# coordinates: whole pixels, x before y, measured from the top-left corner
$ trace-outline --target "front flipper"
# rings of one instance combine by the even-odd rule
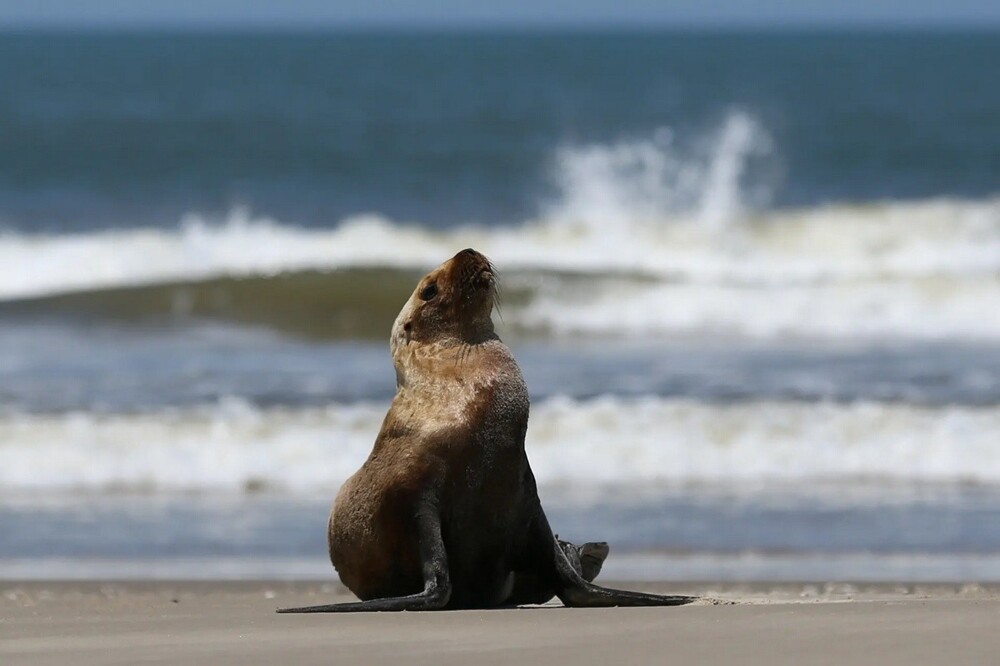
[[[293,608],[278,609],[277,613],[322,613],[437,610],[448,605],[452,591],[449,574],[447,556],[441,534],[440,514],[438,509],[436,497],[433,493],[428,493],[418,501],[416,520],[420,555],[423,568],[424,590],[418,593],[400,597],[393,597],[354,602]]]

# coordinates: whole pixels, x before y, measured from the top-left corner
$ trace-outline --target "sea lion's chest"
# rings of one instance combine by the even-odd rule
[[[527,420],[529,405],[527,391],[519,371],[499,373],[471,373],[433,378],[400,388],[392,409],[412,425],[416,438],[430,442],[441,439],[455,447],[485,438],[492,440],[506,431],[519,432]],[[523,444],[523,431],[520,435]]]
[[[480,435],[501,435],[507,431],[520,433],[519,443],[523,445],[523,428],[526,424],[529,406],[527,389],[520,370],[506,346],[497,340],[480,345],[445,349],[413,347],[397,358],[397,370],[400,382],[392,410],[414,428],[414,436],[426,442],[443,438],[454,447],[465,441],[479,439]]]

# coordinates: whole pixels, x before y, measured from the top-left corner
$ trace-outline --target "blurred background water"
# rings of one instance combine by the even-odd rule
[[[499,265],[505,296],[499,328],[523,366],[533,400],[527,447],[552,524],[564,538],[611,540],[608,576],[689,579],[1000,579],[1000,78],[1000,37],[989,31],[569,32],[3,33],[0,43],[0,577],[332,577],[324,546],[326,513],[339,484],[365,460],[395,386],[387,342],[389,326],[419,276],[465,246],[477,247]]]

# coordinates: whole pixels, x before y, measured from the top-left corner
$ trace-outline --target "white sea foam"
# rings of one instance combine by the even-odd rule
[[[526,445],[540,486],[552,488],[605,484],[624,488],[700,482],[803,483],[869,480],[1000,483],[1000,451],[995,444],[1000,420],[1000,408],[927,407],[874,403],[845,405],[773,402],[715,405],[683,400],[645,399],[633,401],[609,397],[585,401],[552,399],[534,407]],[[0,492],[140,490],[238,492],[257,487],[305,493],[332,493],[368,456],[386,405],[331,406],[326,408],[260,410],[235,400],[217,406],[166,411],[144,415],[7,415],[0,419]]]
[[[785,337],[950,339],[987,341],[1000,339],[1000,309],[989,306],[1000,301],[1000,282],[992,276],[965,279],[932,277],[920,280],[800,284],[755,288],[726,284],[639,284],[609,281],[597,291],[587,292],[549,280],[537,299],[516,314],[521,325],[565,334],[640,335],[707,333],[762,338]]]
[[[0,300],[227,276],[267,275],[298,270],[372,266],[428,269],[467,245],[488,253],[510,280],[535,296],[532,303],[505,311],[508,323],[567,332],[628,333],[718,333],[748,335],[956,337],[1000,340],[1000,309],[987,305],[1000,302],[1000,198],[969,201],[943,199],[787,210],[764,210],[755,191],[767,178],[748,178],[751,165],[767,160],[773,148],[769,136],[749,115],[735,111],[697,147],[679,148],[668,127],[649,138],[602,145],[568,146],[556,152],[553,168],[559,196],[542,206],[537,218],[499,227],[468,226],[440,231],[371,214],[349,218],[328,229],[305,229],[237,210],[217,221],[192,213],[173,230],[133,229],[53,236],[0,234]],[[623,283],[611,274],[643,275],[645,283]],[[574,283],[547,278],[555,271],[575,274]]]

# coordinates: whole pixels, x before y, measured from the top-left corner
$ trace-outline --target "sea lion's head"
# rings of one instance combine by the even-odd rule
[[[393,326],[391,340],[392,353],[395,358],[403,348],[414,343],[439,343],[446,347],[451,343],[465,345],[479,343],[496,337],[491,316],[497,296],[496,270],[487,257],[472,249],[465,249],[423,277],[402,309]]]

